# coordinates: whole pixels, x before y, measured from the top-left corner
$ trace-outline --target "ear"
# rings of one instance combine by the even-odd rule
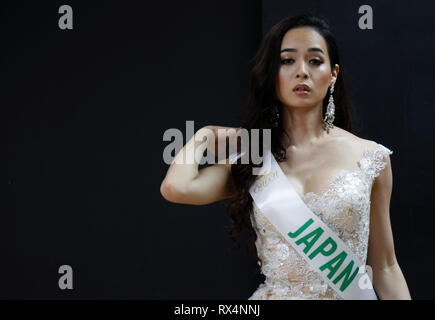
[[[333,69],[331,74],[332,82],[334,82],[335,83],[337,79],[339,71],[340,68],[338,64],[335,64],[335,69]]]

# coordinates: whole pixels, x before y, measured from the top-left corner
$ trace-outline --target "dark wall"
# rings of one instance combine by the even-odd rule
[[[261,38],[261,1],[207,1],[137,2],[114,1],[22,2],[2,1],[0,9],[1,51],[1,116],[5,129],[2,152],[6,163],[2,176],[2,205],[0,227],[1,262],[0,271],[0,298],[121,299],[245,299],[254,291],[260,280],[253,260],[243,250],[229,251],[235,246],[227,236],[228,219],[225,212],[225,202],[204,206],[175,205],[163,199],[159,189],[168,167],[163,161],[163,134],[166,129],[177,128],[184,132],[186,120],[195,120],[195,130],[207,124],[236,126],[246,94],[248,63]],[[73,268],[74,290],[60,290],[58,268],[65,263]],[[60,30],[58,8],[67,3],[73,8],[73,30]]]
[[[419,0],[415,1],[324,1],[306,0],[302,2],[292,1],[268,0],[263,2],[263,35],[273,25],[285,17],[306,12],[311,12],[323,15],[330,23],[338,41],[342,64],[341,68],[351,100],[354,112],[354,134],[363,138],[375,141],[384,145],[394,151],[390,157],[393,171],[393,190],[390,205],[390,212],[397,259],[408,284],[413,299],[434,299],[435,278],[431,276],[435,263],[435,259],[432,254],[434,217],[433,210],[435,204],[432,196],[435,158],[433,126],[435,99],[434,91],[435,57],[435,21],[433,17],[435,6],[433,2]],[[361,5],[370,5],[373,10],[373,30],[361,30],[358,25],[359,16],[358,10]]]

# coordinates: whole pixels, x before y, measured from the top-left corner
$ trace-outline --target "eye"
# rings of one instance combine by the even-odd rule
[[[315,64],[316,65],[320,65],[324,62],[318,59],[313,59],[309,61],[315,61],[314,65]]]
[[[294,59],[282,59],[281,62],[281,64],[288,64],[288,60],[289,61]]]

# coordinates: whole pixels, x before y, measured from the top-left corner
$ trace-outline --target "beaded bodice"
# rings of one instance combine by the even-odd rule
[[[370,200],[372,185],[375,179],[386,164],[384,157],[393,153],[392,151],[378,143],[376,147],[366,149],[360,161],[358,170],[343,170],[328,180],[328,188],[320,194],[309,192],[303,195],[303,200],[310,209],[327,225],[331,228],[359,258],[361,262],[365,265],[367,254],[369,233],[370,211]],[[261,270],[266,279],[251,296],[248,300],[257,300],[316,299],[342,299],[329,285],[299,254],[283,237],[267,219],[253,201],[253,215],[251,215],[251,222],[257,235],[256,246],[258,255],[263,263]]]

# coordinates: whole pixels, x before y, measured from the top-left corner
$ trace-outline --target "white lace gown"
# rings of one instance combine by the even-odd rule
[[[329,179],[328,188],[320,194],[310,192],[303,195],[303,200],[310,209],[343,240],[346,244],[359,258],[362,263],[366,263],[369,233],[370,211],[370,200],[372,185],[375,179],[386,165],[385,156],[394,152],[380,144],[373,148],[366,149],[360,161],[358,170],[343,170]],[[267,219],[253,201],[253,217],[251,214],[251,222],[257,235],[256,245],[258,256],[264,262],[260,272],[266,277],[265,282],[260,285],[248,300],[281,300],[304,299],[319,299],[323,300],[342,299],[283,237]]]

